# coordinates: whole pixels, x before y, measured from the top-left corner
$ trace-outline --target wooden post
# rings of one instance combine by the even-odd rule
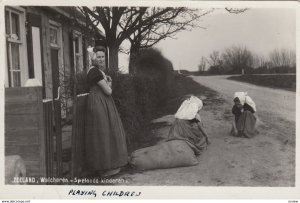
[[[62,175],[62,140],[61,121],[61,106],[60,99],[55,99],[54,102],[54,114],[55,126],[56,144],[56,175],[57,177],[61,177]]]
[[[53,142],[53,133],[54,135],[53,126],[53,117],[52,100],[48,100],[43,102],[44,108],[44,117],[45,129],[45,133],[46,143],[45,141],[46,149],[46,161],[47,173],[47,177],[53,177],[54,173],[53,172],[53,147],[54,149]]]
[[[80,94],[82,95],[77,95],[74,100],[73,111],[73,116],[72,137],[72,159],[71,174],[71,178],[78,177],[82,173],[84,169],[85,151],[85,142],[84,138],[85,136],[86,112],[87,100],[88,94]]]

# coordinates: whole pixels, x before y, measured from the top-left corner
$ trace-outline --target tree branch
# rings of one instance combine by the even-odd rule
[[[227,7],[224,9],[230,13],[236,14],[243,13],[248,10],[250,9],[248,8],[242,8],[244,9],[236,8],[227,8]]]

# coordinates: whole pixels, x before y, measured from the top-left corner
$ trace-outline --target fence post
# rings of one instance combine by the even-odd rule
[[[55,126],[56,144],[56,175],[57,177],[61,177],[62,175],[62,140],[61,121],[61,106],[60,99],[55,99],[54,102],[54,116]]]
[[[88,94],[80,94],[82,95],[77,95],[74,100],[73,109],[73,113],[72,134],[72,159],[71,174],[71,178],[77,177],[78,176],[83,172],[84,168],[83,169],[84,165],[85,141],[84,139],[85,135],[86,113],[87,100]]]
[[[52,100],[43,100],[44,118],[45,133],[46,155],[46,171],[47,177],[53,177],[53,147],[54,149],[53,142],[53,117]]]

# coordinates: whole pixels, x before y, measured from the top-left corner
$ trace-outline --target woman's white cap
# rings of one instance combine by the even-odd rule
[[[187,99],[183,102],[178,110],[175,115],[175,118],[187,120],[191,120],[195,118],[196,116],[198,111],[202,109],[203,105],[203,103],[198,97],[192,96],[191,97]]]

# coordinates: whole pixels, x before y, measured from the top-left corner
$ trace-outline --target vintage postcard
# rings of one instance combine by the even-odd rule
[[[299,29],[300,3],[295,1],[140,1],[41,1],[33,0],[22,2],[12,0],[1,2],[1,43],[3,50],[1,57],[2,64],[1,130],[0,199],[147,199],[151,198],[198,199],[282,199],[296,200],[300,198],[299,181],[299,138],[299,107],[296,102],[299,97],[298,71],[299,54]]]

